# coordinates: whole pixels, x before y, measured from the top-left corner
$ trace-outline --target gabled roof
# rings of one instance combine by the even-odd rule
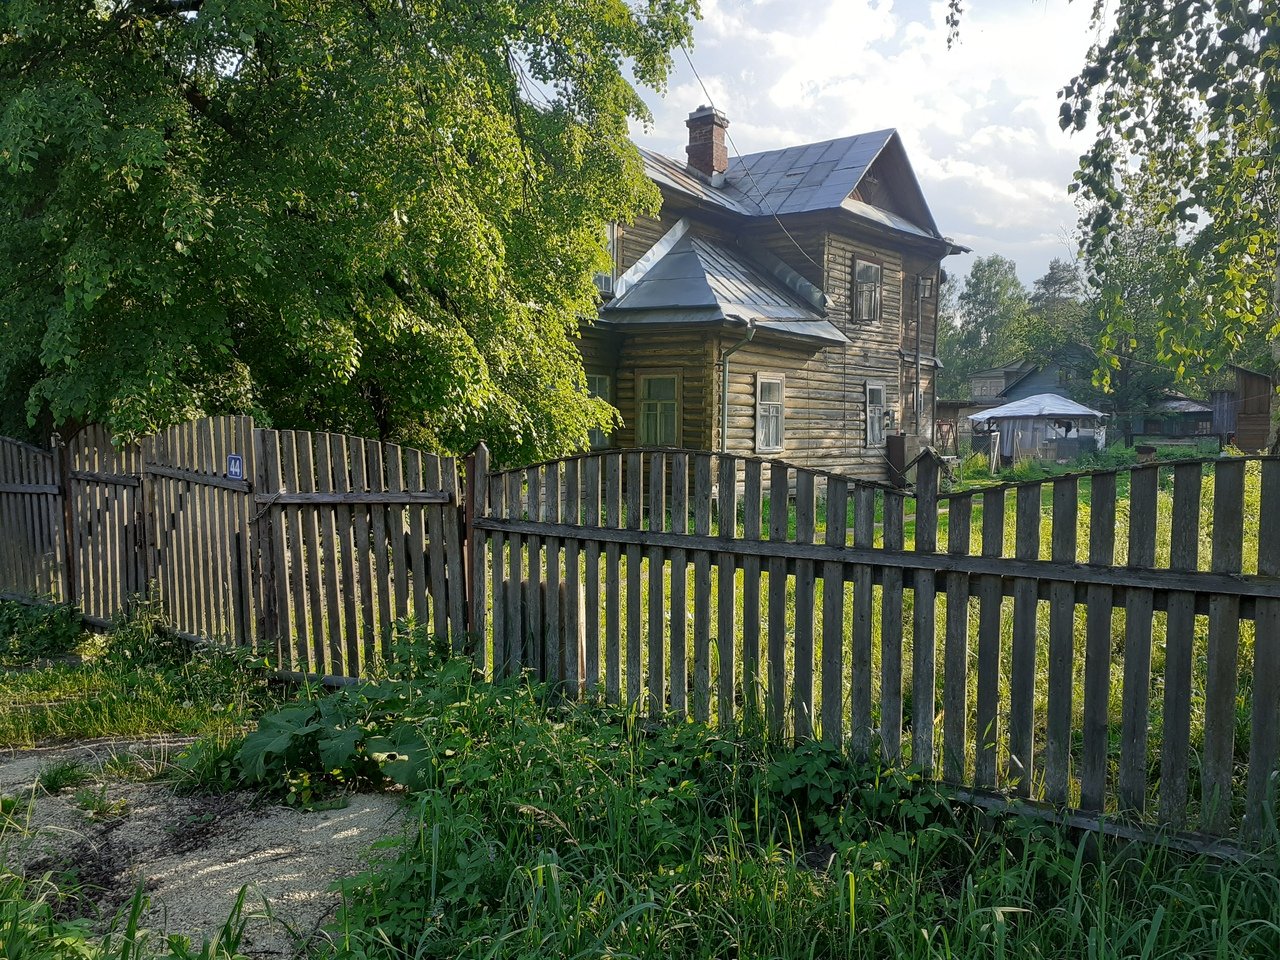
[[[601,319],[607,323],[626,324],[649,323],[710,323],[733,320],[755,324],[758,328],[782,335],[826,343],[848,343],[847,338],[808,300],[787,286],[772,268],[760,265],[723,242],[707,237],[685,233],[658,259],[626,287],[625,292],[602,308]]]
[[[972,422],[979,423],[1001,419],[1016,419],[1046,417],[1104,418],[1105,414],[1064,397],[1053,394],[1038,394],[970,415],[966,418]]]
[[[639,149],[649,176],[659,183],[694,198],[746,216],[769,216],[842,210],[873,223],[931,239],[943,239],[933,219],[896,130],[888,129],[731,158],[722,182],[710,181],[688,170],[685,164],[644,148]],[[873,166],[893,182],[891,192],[902,210],[896,212],[852,196],[860,187],[873,185],[868,175]]]

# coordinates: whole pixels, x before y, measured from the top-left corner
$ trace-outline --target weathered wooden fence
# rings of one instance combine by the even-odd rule
[[[1280,696],[1280,459],[1256,458],[1155,464],[951,494],[939,492],[939,463],[926,455],[910,492],[772,461],[679,450],[609,451],[492,473],[482,446],[465,463],[346,436],[258,429],[247,418],[214,418],[174,428],[119,450],[101,430],[87,429],[53,452],[0,440],[0,594],[68,600],[104,622],[149,588],[175,631],[192,638],[271,650],[284,671],[334,679],[357,677],[386,650],[393,624],[411,616],[497,677],[529,669],[573,696],[598,696],[654,716],[731,723],[753,716],[780,738],[820,737],[864,756],[875,750],[958,786],[1234,841],[1275,825]]]
[[[107,624],[141,595],[158,601],[170,629],[186,638],[224,645],[254,646],[272,653],[283,670],[332,679],[355,677],[386,648],[394,621],[413,617],[443,636],[462,637],[466,630],[457,469],[453,461],[416,451],[339,435],[259,429],[246,417],[215,417],[169,428],[136,444],[116,447],[101,427],[86,427],[52,452],[1,439],[0,448],[0,595],[21,598],[48,598],[75,603],[92,622]]]
[[[596,693],[660,717],[685,716],[728,723],[755,709],[775,736],[824,738],[863,754],[874,749],[955,784],[1212,836],[1263,832],[1273,823],[1280,695],[1280,460],[1257,458],[1152,465],[940,495],[938,462],[922,459],[914,494],[770,461],[679,451],[625,451],[594,454],[476,478],[473,552],[488,561],[489,603],[480,600],[486,577],[476,572],[473,614],[494,674],[530,667],[575,695]]]

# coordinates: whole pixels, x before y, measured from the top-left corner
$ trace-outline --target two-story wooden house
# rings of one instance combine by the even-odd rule
[[[942,258],[965,250],[939,233],[895,130],[886,130],[729,159],[725,141],[726,117],[705,106],[688,116],[687,164],[642,149],[647,171],[663,192],[661,215],[613,230],[614,274],[600,279],[605,298],[598,322],[584,327],[581,345],[590,388],[620,409],[624,425],[611,437],[593,437],[595,444],[685,447],[784,457],[794,463],[879,479],[887,476],[886,441],[893,432],[907,434],[909,446],[931,440],[934,408],[936,295]]]

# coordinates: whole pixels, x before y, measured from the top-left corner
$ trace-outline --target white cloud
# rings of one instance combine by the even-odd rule
[[[1068,253],[1061,237],[1074,227],[1076,214],[1066,190],[1086,140],[1059,131],[1057,91],[1080,69],[1091,41],[1088,3],[980,0],[962,16],[960,43],[947,49],[946,3],[919,0],[703,0],[704,20],[696,26],[693,61],[702,78],[700,84],[679,52],[667,99],[648,97],[656,119],[651,133],[636,132],[641,143],[682,158],[687,113],[710,98],[729,114],[734,145],[744,153],[893,126],[898,129],[941,229],[981,254],[1001,253],[1017,261],[1025,283],[1044,273],[1050,258]],[[972,258],[954,258],[951,270],[963,272]]]

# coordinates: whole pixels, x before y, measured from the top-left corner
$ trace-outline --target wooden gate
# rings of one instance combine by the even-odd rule
[[[149,535],[143,568],[145,582],[153,583],[170,627],[179,635],[225,645],[247,645],[253,642],[255,609],[250,562],[250,498],[254,451],[254,428],[251,418],[229,416],[203,419],[169,428],[143,441],[142,467]]]
[[[0,597],[38,597],[62,601],[67,595],[64,573],[64,524],[58,466],[52,453],[18,441],[0,438]]]

